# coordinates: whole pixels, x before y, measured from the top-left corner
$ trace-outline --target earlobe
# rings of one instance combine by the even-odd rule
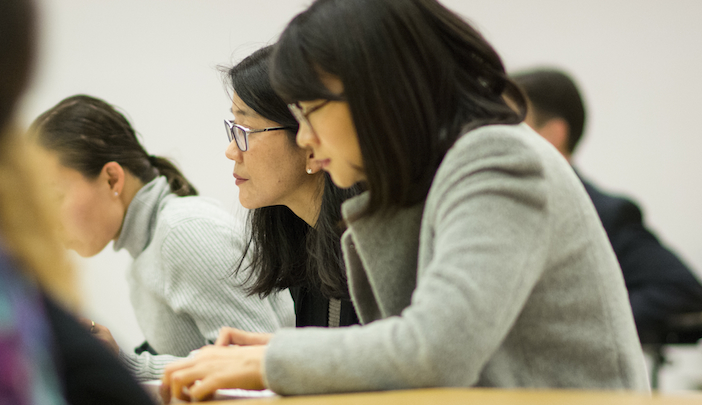
[[[321,170],[321,166],[320,165],[316,159],[314,159],[314,154],[311,150],[307,152],[306,165],[306,173],[309,175],[315,174]]]
[[[101,175],[103,176],[108,183],[109,188],[115,197],[119,197],[124,187],[125,179],[125,174],[124,170],[119,163],[115,162],[107,162],[103,167]]]

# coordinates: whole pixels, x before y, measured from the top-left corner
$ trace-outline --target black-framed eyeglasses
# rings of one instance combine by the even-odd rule
[[[225,119],[224,121],[228,139],[230,144],[234,139],[238,148],[243,152],[248,151],[248,138],[250,134],[262,132],[293,129],[293,128],[281,126],[277,127],[272,127],[261,129],[253,130],[234,123],[232,120]]]
[[[304,112],[298,101],[287,105],[288,107],[295,118],[300,124],[304,124],[313,130],[308,118],[309,115],[327,105],[331,100],[325,100],[325,101],[311,108]]]

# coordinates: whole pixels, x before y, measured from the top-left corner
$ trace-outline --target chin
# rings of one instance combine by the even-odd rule
[[[89,258],[94,256],[98,254],[101,250],[96,251],[86,248],[74,248],[70,249],[73,250],[80,256],[84,258]]]
[[[344,189],[349,188],[353,186],[359,181],[354,178],[351,178],[351,176],[336,176],[332,173],[330,171],[330,176],[333,183],[338,187]]]
[[[88,258],[92,257],[96,255],[102,251],[106,245],[99,249],[93,246],[75,243],[69,243],[71,244],[66,244],[66,248],[75,252],[80,256],[84,258]]]
[[[257,204],[253,203],[240,195],[239,198],[240,204],[245,208],[250,210],[253,209],[259,208],[263,207],[259,204]]]

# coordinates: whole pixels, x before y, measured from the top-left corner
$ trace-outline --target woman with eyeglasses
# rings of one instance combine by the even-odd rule
[[[107,328],[90,320],[86,325],[95,336],[103,340],[140,381],[160,378],[164,365],[216,339],[222,327],[227,326],[258,332],[272,332],[282,327],[294,325],[294,306],[289,293],[272,294],[264,298],[249,295],[244,284],[247,278],[244,271],[232,278],[232,270],[245,250],[243,236],[235,219],[212,200],[197,196],[196,190],[169,160],[148,154],[138,141],[136,133],[124,116],[106,101],[84,95],[76,95],[63,100],[37,118],[33,124],[37,144],[46,152],[50,185],[59,206],[64,245],[84,257],[95,256],[113,240],[115,250],[126,249],[135,260],[127,273],[132,307],[147,342],[134,352],[120,350]]]
[[[162,397],[185,397],[203,398],[222,387],[267,388],[285,395],[438,387],[507,387],[648,390],[645,366],[622,276],[597,214],[576,175],[553,147],[522,123],[526,108],[523,96],[505,72],[500,57],[475,29],[435,0],[318,0],[289,23],[276,45],[271,71],[274,88],[290,104],[300,122],[297,143],[312,150],[314,163],[329,173],[337,186],[348,187],[362,181],[369,191],[344,203],[342,211],[348,227],[341,239],[350,292],[362,326],[334,329],[282,329],[269,338],[232,341],[225,336],[193,358],[170,365],[164,375]],[[514,100],[514,111],[504,99]]]
[[[227,71],[227,77],[233,90],[231,110],[235,119],[224,121],[230,142],[225,155],[235,163],[233,176],[239,189],[239,200],[244,207],[250,209],[248,223],[247,264],[243,260],[238,263],[237,272],[248,270],[253,282],[250,292],[264,296],[289,287],[295,303],[296,325],[328,327],[345,326],[358,323],[349,295],[342,263],[339,238],[342,231],[340,206],[343,201],[359,193],[358,187],[343,189],[334,186],[329,177],[317,164],[313,153],[308,149],[298,147],[295,142],[298,123],[282,99],[274,92],[269,79],[269,63],[273,47],[267,46],[255,52]]]

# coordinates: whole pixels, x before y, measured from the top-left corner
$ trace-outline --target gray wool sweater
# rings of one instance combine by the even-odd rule
[[[432,387],[506,387],[649,390],[646,371],[621,271],[593,206],[582,185],[562,155],[524,124],[513,126],[488,126],[466,133],[450,149],[440,165],[424,203],[392,214],[379,214],[351,222],[342,239],[351,296],[363,325],[333,330],[314,328],[277,331],[268,347],[264,364],[266,385],[280,394],[306,394]],[[362,195],[343,204],[344,215],[347,219],[364,207],[369,195]]]
[[[139,325],[146,339],[159,355],[154,356],[147,352],[137,355],[132,352],[120,351],[120,358],[138,380],[159,379],[165,365],[216,339],[220,328],[226,326],[257,332],[272,332],[282,327],[295,326],[294,308],[291,296],[287,290],[264,299],[246,295],[243,285],[247,274],[232,275],[234,267],[243,252],[243,240],[241,228],[230,214],[225,211],[213,200],[197,196],[179,197],[172,193],[165,177],[158,177],[144,186],[136,195],[130,204],[124,220],[120,236],[114,245],[114,250],[127,249],[134,260],[127,274],[131,302]]]

